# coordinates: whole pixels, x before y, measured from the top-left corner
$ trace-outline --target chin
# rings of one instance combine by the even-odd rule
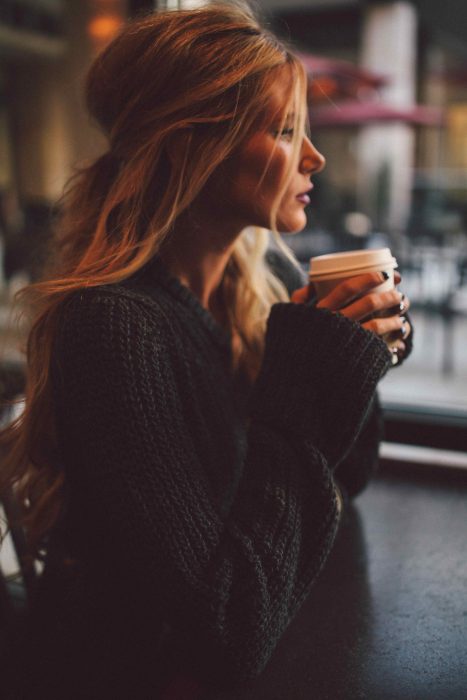
[[[303,208],[294,207],[290,207],[288,211],[283,211],[282,217],[278,215],[277,226],[278,231],[283,234],[296,234],[302,231],[307,226],[307,217]]]
[[[288,222],[278,222],[278,230],[281,234],[288,235],[293,235],[301,232],[305,227],[307,223],[306,216],[302,219]]]

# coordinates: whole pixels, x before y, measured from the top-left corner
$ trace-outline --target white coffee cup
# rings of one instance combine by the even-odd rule
[[[309,278],[313,285],[319,300],[328,295],[335,286],[347,278],[372,272],[386,272],[389,278],[371,290],[374,292],[391,291],[394,287],[394,271],[397,267],[397,261],[388,247],[379,249],[366,249],[347,252],[339,252],[310,258],[310,267]]]
[[[397,261],[388,247],[381,249],[367,249],[348,252],[339,252],[315,257],[310,259],[310,267],[309,278],[315,289],[318,300],[326,296],[344,279],[371,272],[387,272],[388,278],[380,284],[372,288],[372,292],[384,292],[394,289],[394,271],[397,266]],[[394,348],[390,340],[391,334],[385,339],[389,349]],[[393,353],[392,363],[396,365],[398,361],[397,354]]]

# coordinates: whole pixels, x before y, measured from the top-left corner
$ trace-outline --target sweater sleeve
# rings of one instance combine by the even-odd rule
[[[298,438],[306,436],[325,457],[329,467],[333,468],[351,449],[366,419],[378,382],[389,368],[391,361],[390,354],[384,342],[359,324],[337,313],[303,304],[277,304],[272,308],[266,335],[266,349],[262,369],[257,383],[261,404],[254,403],[253,411],[258,420],[266,420],[280,430],[287,426],[289,434]]]
[[[381,408],[377,394],[376,394],[363,427],[350,452],[337,466],[334,473],[335,479],[341,490],[345,501],[358,495],[366,486],[378,468],[380,442],[383,436],[383,420]]]
[[[125,560],[133,572],[135,591],[146,597],[144,610],[163,610],[179,638],[184,639],[197,672],[237,680],[257,675],[266,664],[280,636],[304,600],[331,547],[338,522],[338,504],[332,470],[334,460],[348,449],[379,376],[388,368],[388,355],[357,325],[329,314],[291,304],[276,305],[270,318],[263,371],[255,389],[254,405],[242,478],[228,517],[222,519],[188,427],[184,397],[182,356],[166,313],[133,300],[91,290],[73,298],[66,308],[56,340],[57,378],[59,420],[69,455],[73,453],[79,469],[69,476],[73,487],[81,491],[93,527],[107,556]],[[326,345],[335,348],[332,357],[326,357]]]

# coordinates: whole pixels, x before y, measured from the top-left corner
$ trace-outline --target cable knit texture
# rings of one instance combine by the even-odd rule
[[[269,315],[263,368],[254,388],[231,370],[230,337],[191,293],[155,259],[132,279],[123,284],[77,292],[64,306],[54,351],[53,375],[58,433],[68,487],[63,519],[51,537],[49,558],[34,614],[37,632],[32,654],[41,661],[33,681],[36,693],[49,673],[55,682],[42,697],[56,697],[67,687],[66,697],[155,697],[161,679],[179,671],[192,673],[204,683],[231,683],[260,674],[284,631],[304,601],[331,548],[338,523],[337,477],[353,493],[362,487],[368,466],[377,456],[378,430],[362,431],[379,381],[390,365],[390,355],[382,341],[344,317],[306,305],[276,304]]]

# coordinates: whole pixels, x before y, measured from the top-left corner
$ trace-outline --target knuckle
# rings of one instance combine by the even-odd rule
[[[342,286],[346,293],[351,294],[353,295],[359,291],[359,286],[358,281],[354,278],[350,278],[344,282]]]
[[[378,311],[381,307],[381,296],[383,295],[377,294],[371,294],[367,296],[367,302],[369,310],[373,312]]]
[[[381,319],[376,318],[373,322],[373,326],[374,330],[378,335],[382,335],[385,331],[386,329],[386,325],[383,319]]]
[[[393,291],[389,292],[388,291],[386,299],[388,304],[389,305],[393,305],[393,306],[397,305],[401,302],[402,296],[402,294],[396,290]]]

